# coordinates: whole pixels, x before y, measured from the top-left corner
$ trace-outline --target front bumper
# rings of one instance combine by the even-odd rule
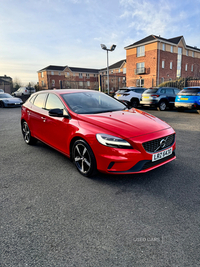
[[[172,153],[171,155],[156,161],[152,162],[152,157],[153,153],[147,153],[142,144],[145,142],[155,139],[174,134],[173,128],[169,128],[169,129],[151,134],[130,139],[130,142],[133,148],[134,149],[119,149],[103,146],[100,144],[95,144],[95,154],[97,165],[97,169],[102,172],[106,173],[115,174],[125,174],[142,173],[147,172],[158,167],[163,165],[175,159],[176,158],[175,153],[176,143],[176,139],[170,147],[172,147]]]

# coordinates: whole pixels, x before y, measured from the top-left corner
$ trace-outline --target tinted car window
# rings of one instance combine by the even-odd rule
[[[174,90],[172,89],[167,89],[167,94],[173,95],[174,94]]]
[[[198,95],[196,94],[200,93],[200,89],[198,88],[185,88],[179,92],[178,95]]]
[[[174,88],[175,94],[177,94],[181,91],[179,89]]]
[[[166,89],[160,89],[160,93],[163,94],[167,93],[166,92]]]
[[[35,99],[34,101],[34,105],[40,108],[43,108],[44,106],[44,102],[46,98],[47,94],[38,94]]]
[[[46,109],[48,110],[57,108],[62,109],[64,109],[64,106],[60,99],[55,95],[53,94],[49,94],[47,100],[46,105]]]
[[[148,94],[155,93],[159,90],[157,89],[148,89],[143,93]]]

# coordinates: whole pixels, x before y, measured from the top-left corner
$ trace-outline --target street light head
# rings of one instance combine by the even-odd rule
[[[117,46],[113,44],[110,49],[110,51],[114,51],[116,47]]]
[[[107,50],[107,47],[103,44],[101,44],[101,48],[104,50]]]

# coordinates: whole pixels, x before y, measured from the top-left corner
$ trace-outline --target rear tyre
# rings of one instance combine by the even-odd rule
[[[0,102],[0,108],[4,108],[5,107],[3,102],[1,100]]]
[[[21,127],[22,131],[23,137],[26,144],[31,145],[35,144],[37,141],[37,139],[33,138],[31,135],[31,133],[27,123],[24,121],[22,124],[22,129]]]
[[[138,99],[131,99],[131,106],[135,108],[137,107],[139,103]]]
[[[97,170],[96,166],[96,162],[94,154],[88,143],[81,139],[75,142],[72,149],[72,158],[75,165],[77,169],[82,175],[87,177],[91,177],[95,174]]]
[[[158,106],[157,109],[160,111],[165,111],[167,107],[167,105],[165,101],[161,101]]]

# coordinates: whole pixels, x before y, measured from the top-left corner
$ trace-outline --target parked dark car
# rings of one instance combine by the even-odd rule
[[[140,102],[141,105],[144,106],[157,107],[158,110],[163,111],[167,109],[168,108],[173,108],[176,96],[180,91],[178,88],[166,87],[161,87],[157,88],[147,89],[142,95],[142,99]]]
[[[200,86],[195,86],[197,87],[187,87],[180,91],[176,97],[175,102],[175,107],[176,107],[178,111],[184,111],[184,109],[188,109],[197,110],[197,111],[200,115]]]

